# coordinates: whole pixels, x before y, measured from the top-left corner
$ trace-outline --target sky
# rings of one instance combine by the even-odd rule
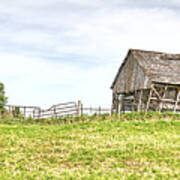
[[[0,74],[0,79],[5,85],[6,94],[9,99],[9,104],[24,105],[37,105],[45,108],[57,103],[71,101],[76,101],[80,100],[86,105],[111,107],[111,91],[110,87],[119,67],[130,48],[159,51],[170,53],[180,53],[180,0],[153,0],[149,1],[143,0],[73,0],[10,0],[0,1],[0,63],[1,67]]]

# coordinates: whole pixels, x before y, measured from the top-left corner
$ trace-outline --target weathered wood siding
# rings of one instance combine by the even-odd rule
[[[130,54],[121,70],[121,71],[118,76],[115,84],[113,88],[113,92],[114,94],[121,93],[127,93],[132,92],[136,90],[142,89],[146,89],[150,87],[151,83],[149,79],[145,74],[143,70],[134,58],[132,54]]]

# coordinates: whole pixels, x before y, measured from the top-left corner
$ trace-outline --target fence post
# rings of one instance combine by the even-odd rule
[[[24,107],[24,119],[26,119],[26,107]]]
[[[114,112],[113,109],[113,105],[111,105],[110,114],[112,116]]]
[[[57,118],[56,113],[56,106],[54,109],[54,118],[56,119]]]
[[[33,108],[33,117],[31,118],[35,119],[35,110]]]
[[[101,106],[99,106],[99,115],[101,115]]]
[[[83,111],[83,104],[81,104],[81,115],[82,117],[84,112]]]
[[[81,106],[82,104],[80,100],[78,100],[77,115],[80,116],[81,114]]]
[[[39,109],[38,118],[39,121],[40,119],[41,113],[41,109]]]

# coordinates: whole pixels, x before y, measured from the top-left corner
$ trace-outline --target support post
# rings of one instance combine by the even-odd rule
[[[111,111],[111,115],[113,115],[115,104],[114,100],[115,102],[115,93],[113,91],[112,96],[112,100]]]
[[[143,90],[140,90],[139,100],[138,105],[138,112],[142,111],[141,110],[142,102],[142,98]]]
[[[150,91],[147,102],[146,111],[147,112],[149,108],[150,103],[152,94],[152,89],[151,87]]]
[[[118,103],[118,116],[120,119],[121,109],[121,103]]]
[[[123,98],[121,94],[119,95],[118,108],[118,117],[120,118],[121,111],[122,107],[122,102]]]
[[[134,99],[133,97],[132,109],[133,113],[135,111],[136,101],[135,97],[136,99],[136,91],[134,91],[134,96],[133,94]]]

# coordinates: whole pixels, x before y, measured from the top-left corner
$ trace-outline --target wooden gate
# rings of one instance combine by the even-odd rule
[[[50,118],[54,117],[55,118],[67,116],[77,116],[79,113],[78,109],[79,109],[77,104],[75,103],[77,102],[68,102],[66,103],[61,103],[54,105],[48,109],[42,110],[44,109],[38,109],[40,110],[36,109],[34,111],[33,118],[37,119]]]
[[[20,115],[24,117],[24,118],[31,117],[34,119],[52,118],[54,117],[55,118],[67,116],[78,116],[80,113],[80,100],[78,103],[74,102],[72,102],[60,103],[52,106],[48,109],[41,109],[40,107],[34,106],[22,106],[10,105],[6,105],[7,110],[13,114],[13,115],[18,117],[18,115]]]

